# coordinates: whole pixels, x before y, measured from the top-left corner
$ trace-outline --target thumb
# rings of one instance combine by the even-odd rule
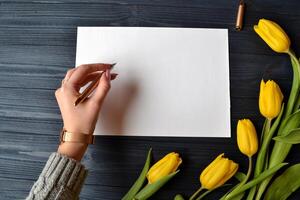
[[[109,69],[104,72],[103,73],[101,77],[98,85],[93,96],[92,96],[90,100],[99,105],[101,105],[104,99],[110,88],[111,84],[110,85],[111,77],[110,69]]]

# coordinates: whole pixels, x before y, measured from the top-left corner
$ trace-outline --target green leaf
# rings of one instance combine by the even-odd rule
[[[231,200],[241,200],[244,196],[245,192],[243,192],[233,197]]]
[[[241,183],[238,184],[226,193],[225,195],[220,198],[220,200],[225,200],[228,194],[238,187],[240,187]],[[231,198],[231,200],[241,200],[243,197],[245,193],[246,192],[243,192]]]
[[[237,173],[233,176],[240,182],[241,182],[246,178],[246,174],[245,174],[241,172],[235,172]]]
[[[252,187],[248,194],[248,195],[246,200],[253,200],[256,192],[256,187]]]
[[[267,166],[268,159],[266,159],[266,158],[268,154],[269,146],[273,136],[281,120],[282,114],[283,116],[284,106],[284,102],[281,107],[281,110],[278,116],[275,121],[271,127],[268,128],[270,129],[262,133],[265,135],[265,136],[261,144],[261,146],[257,156],[256,164],[254,172],[254,177],[257,177]],[[269,124],[270,126],[271,122],[269,119],[268,119],[266,119],[268,125]]]
[[[283,142],[276,141],[273,148],[269,161],[269,166],[271,167],[276,165],[284,161],[290,150],[292,146],[292,144],[283,143]],[[291,115],[281,123],[278,133],[278,137],[279,136],[289,135],[287,134],[292,130],[300,127],[300,111],[297,111]]]
[[[283,121],[278,131],[278,136],[285,135],[286,135],[292,130],[299,127],[300,125],[300,110],[297,111],[284,120]]]
[[[293,145],[291,144],[285,143],[278,141],[276,141],[273,147],[273,148],[269,161],[269,167],[273,167],[280,163],[284,162],[284,161]],[[278,131],[278,136],[282,136],[286,135],[292,130],[300,127],[300,110],[298,110],[283,120]],[[264,192],[272,178],[272,176],[270,176],[270,177],[263,181],[259,186],[257,196],[260,197]]]
[[[237,172],[234,176],[240,183],[239,183],[232,188],[224,195],[220,198],[220,200],[224,200],[226,196],[236,188],[240,186],[242,183],[241,183],[246,177],[246,175],[245,174],[241,172]],[[241,196],[241,198],[243,197],[244,193],[242,193]],[[238,199],[238,196],[236,199],[234,197],[234,200],[239,200]],[[241,195],[238,195],[239,196]]]
[[[286,163],[282,163],[277,165],[276,166],[266,170],[263,172],[257,177],[247,183],[239,188],[239,190],[234,191],[228,194],[225,199],[227,200],[232,199],[236,196],[244,192],[250,188],[258,184],[268,177],[276,172],[284,166],[288,164]]]
[[[300,83],[300,72],[299,70],[300,64],[293,51],[291,49],[288,53],[290,56],[292,66],[293,70],[293,80],[291,89],[289,97],[285,114],[284,118],[288,117],[289,115],[295,111],[296,110],[293,110],[298,96]]]
[[[280,123],[284,110],[285,104],[284,106],[284,102],[281,107],[281,110],[278,116],[273,124],[270,129],[268,133],[266,133],[267,137],[262,141],[260,149],[257,156],[256,164],[254,172],[254,177],[257,177],[262,171],[267,169],[269,164],[269,156],[268,151],[269,153],[269,147],[272,140],[272,138]],[[247,199],[247,200],[251,200],[254,198],[256,191],[256,186],[255,186],[253,187],[252,187],[248,194]],[[266,121],[269,121],[267,118]]]
[[[300,164],[295,164],[286,170],[278,177],[275,180],[270,186],[267,191],[265,196],[265,200],[284,200],[286,199],[294,192],[300,187]]]
[[[174,171],[173,173],[166,176],[151,184],[146,185],[134,198],[134,200],[145,200],[152,196],[155,192],[156,192],[172,178],[180,171],[178,169],[175,173]]]
[[[183,196],[181,194],[177,194],[174,199],[175,200],[184,200]]]
[[[288,135],[278,136],[273,138],[274,140],[279,141],[284,143],[293,144],[299,144],[300,142],[300,128],[296,128],[298,129],[294,129],[289,132]]]
[[[148,152],[147,158],[144,165],[142,172],[141,171],[140,175],[136,181],[127,193],[122,199],[123,200],[132,200],[134,197],[136,195],[143,185],[145,181],[147,173],[150,167],[150,163],[151,159],[152,148],[150,148]]]
[[[232,188],[224,195],[218,200],[225,200],[226,196],[231,192],[238,187],[240,187],[241,183],[239,183]],[[232,200],[236,200],[241,196],[239,195],[243,196],[244,194],[245,193],[241,193],[241,194],[236,196],[231,199]]]
[[[291,49],[288,53],[290,56],[293,69],[293,81],[292,86],[289,97],[286,110],[284,115],[283,120],[278,131],[278,136],[286,135],[292,130],[299,127],[300,117],[299,111],[295,108],[296,99],[299,98],[300,74],[300,64],[298,60],[295,56]],[[280,163],[284,161],[288,154],[293,144],[289,144],[278,141],[276,141],[273,148],[269,161],[269,167],[275,166]],[[268,185],[272,178],[272,176],[270,176],[260,184],[257,194],[256,198],[260,198],[263,194]]]

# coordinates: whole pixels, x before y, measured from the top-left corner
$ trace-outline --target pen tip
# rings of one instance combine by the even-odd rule
[[[79,102],[78,99],[74,102],[74,106],[77,106]]]
[[[111,68],[112,68],[118,63],[113,63],[112,65],[111,63]]]

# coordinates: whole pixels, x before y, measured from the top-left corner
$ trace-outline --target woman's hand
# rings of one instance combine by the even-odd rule
[[[112,65],[108,64],[89,64],[85,65],[82,65],[76,68],[69,70],[63,80],[60,88],[56,90],[55,94],[62,116],[65,129],[70,132],[77,133],[93,134],[97,120],[98,116],[100,110],[105,97],[110,88],[110,83],[111,77],[115,78],[115,74],[111,75],[110,70]],[[59,145],[58,152],[66,155],[70,157],[75,159],[80,160],[84,154],[87,146],[86,144],[78,143],[70,143],[66,142]],[[79,91],[80,88],[89,82],[95,79],[103,71],[105,71],[101,77],[98,87],[95,90],[92,96],[76,106],[73,104],[80,94]]]

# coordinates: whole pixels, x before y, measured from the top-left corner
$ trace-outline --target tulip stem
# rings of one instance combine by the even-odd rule
[[[248,166],[248,170],[246,176],[235,190],[237,190],[241,187],[247,182],[251,175],[252,169],[252,156],[248,156],[248,161],[249,159]]]
[[[196,200],[200,200],[208,194],[212,192],[213,191],[215,190],[213,188],[212,190],[208,190],[198,197]]]
[[[245,179],[243,180],[243,184],[245,184],[247,182],[251,175],[252,169],[252,156],[250,156],[248,157],[249,163],[248,169]]]
[[[276,122],[279,123],[278,120],[280,120],[281,115],[283,111],[284,105],[283,107],[284,103],[281,107],[281,110],[275,122],[275,124],[271,129],[271,125],[272,119],[266,118],[266,124],[264,128],[262,133],[263,139],[261,142],[260,150],[257,157],[255,170],[254,171],[254,175],[255,177],[259,175],[264,169],[268,168],[268,157],[269,145],[272,139],[273,134],[275,131],[277,127]]]
[[[205,188],[201,187],[188,199],[190,200],[192,200]]]
[[[290,115],[294,110],[295,112],[294,107],[299,93],[300,79],[300,68],[299,70],[300,65],[299,61],[292,50],[290,50],[287,52],[291,59],[293,70],[293,80],[292,87],[290,93],[284,118],[282,119],[284,119]]]
[[[271,125],[271,123],[272,119],[266,118],[266,123],[264,129],[262,133],[263,135],[262,134],[263,141],[262,139],[261,143],[267,139],[265,138],[268,138],[269,133]]]

